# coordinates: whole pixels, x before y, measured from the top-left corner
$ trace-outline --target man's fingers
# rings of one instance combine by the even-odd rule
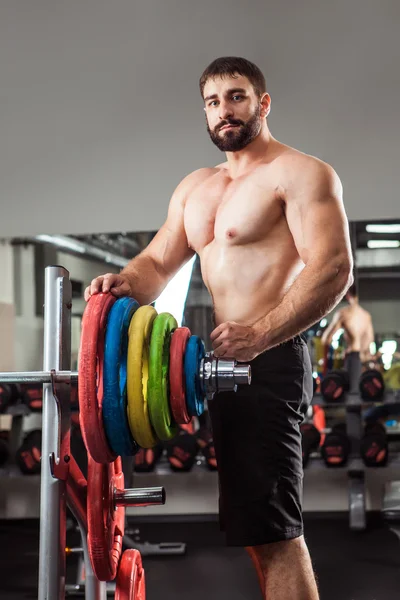
[[[224,346],[224,344],[222,340],[217,340],[212,344],[214,352],[215,351],[221,351],[221,350]]]
[[[213,341],[218,338],[223,331],[224,329],[224,325],[226,324],[221,324],[211,332],[210,337],[211,341]]]
[[[90,295],[93,295],[100,292],[102,289],[103,279],[103,275],[92,280],[90,287]]]
[[[103,276],[102,286],[102,290],[101,291],[105,293],[109,292],[114,285],[118,276],[115,274],[107,274]]]
[[[119,286],[111,287],[110,291],[112,295],[114,295],[116,297],[120,297],[129,295],[129,290],[128,286],[123,285]],[[104,292],[104,287],[103,290]]]
[[[227,353],[227,349],[221,344],[218,348],[214,350],[214,356],[218,357],[216,358],[221,358],[225,357]]]
[[[131,296],[132,292],[128,281],[118,274],[109,273],[93,279],[90,285],[86,288],[84,296],[86,301],[88,301],[92,295],[100,293],[111,293],[116,297]]]
[[[111,274],[109,273],[104,275],[96,277],[91,283],[89,289],[89,296],[102,292],[105,293],[109,292],[115,283],[118,282],[118,278],[119,278],[117,274]]]

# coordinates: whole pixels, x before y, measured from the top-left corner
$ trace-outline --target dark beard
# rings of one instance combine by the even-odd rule
[[[247,122],[239,121],[241,120],[229,119],[222,122],[212,131],[207,124],[207,130],[213,143],[223,152],[236,152],[243,149],[256,138],[260,131],[261,126],[260,121],[260,109],[258,106],[252,117]],[[221,128],[226,125],[237,125],[240,127],[223,132],[222,137],[219,132]]]

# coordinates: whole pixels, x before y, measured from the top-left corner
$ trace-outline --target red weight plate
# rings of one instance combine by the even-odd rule
[[[114,463],[101,465],[93,460],[89,454],[88,461],[87,502],[88,534],[88,549],[94,573],[100,581],[109,581],[115,578],[122,551],[122,541],[124,533],[125,508],[120,506],[115,508],[114,501],[114,489],[124,491],[124,476],[122,470],[122,465],[120,456]]]
[[[186,346],[191,334],[190,330],[186,327],[176,328],[171,337],[170,350],[169,381],[170,385],[170,404],[173,416],[177,424],[186,424],[190,422],[191,418],[188,413],[186,404],[185,387],[184,362],[184,355]]]
[[[145,600],[145,573],[142,564],[140,552],[136,550],[129,549],[124,552],[122,556],[117,575],[116,586],[115,600]]]
[[[105,329],[109,310],[116,300],[113,295],[100,293],[92,296],[87,305],[83,317],[80,350],[78,386],[80,413],[80,420],[82,435],[87,451],[97,463],[109,463],[115,460],[116,456],[110,449],[104,432],[102,414],[103,386],[103,364]]]

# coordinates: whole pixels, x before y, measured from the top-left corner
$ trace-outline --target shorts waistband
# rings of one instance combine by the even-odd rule
[[[274,354],[276,354],[287,351],[293,347],[300,345],[306,345],[307,341],[303,333],[283,342],[272,348],[261,353],[254,359],[249,363],[251,364],[256,361],[262,360],[262,357],[269,357]]]

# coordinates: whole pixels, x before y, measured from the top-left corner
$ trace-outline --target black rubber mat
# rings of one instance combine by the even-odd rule
[[[206,597],[210,600],[239,600],[261,598],[257,580],[250,560],[243,548],[225,548],[223,535],[219,533],[217,522],[175,523],[162,523],[132,523],[131,527],[139,527],[141,540],[155,542],[182,541],[188,543],[186,556],[168,557],[144,557],[144,565],[146,570],[147,600],[202,600]],[[397,600],[400,596],[400,543],[393,534],[380,525],[379,519],[370,519],[368,531],[356,534],[348,530],[347,515],[305,518],[306,537],[319,583],[321,600]],[[6,600],[17,600],[37,597],[37,574],[39,527],[38,521],[2,521],[0,525],[1,558],[0,563],[0,598]],[[76,562],[68,558],[67,581],[73,583],[76,576]],[[71,531],[68,536],[70,545],[79,543],[79,536]]]

